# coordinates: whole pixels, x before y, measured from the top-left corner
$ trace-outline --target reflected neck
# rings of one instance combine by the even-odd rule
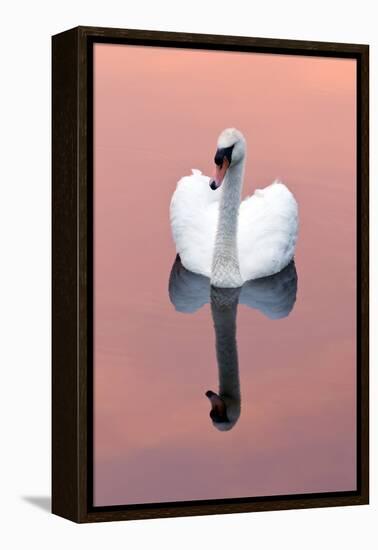
[[[219,396],[226,401],[228,413],[237,420],[240,413],[240,394],[237,343],[236,336],[236,319],[240,288],[230,289],[222,289],[211,287],[211,310],[215,330],[216,344],[216,353],[218,366],[219,388]],[[232,409],[230,414],[230,405]]]

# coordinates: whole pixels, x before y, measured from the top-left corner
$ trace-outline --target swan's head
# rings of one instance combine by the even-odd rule
[[[240,400],[237,400],[229,398],[221,397],[216,393],[210,390],[204,394],[209,398],[211,405],[210,417],[214,426],[220,431],[228,431],[232,429],[236,423],[240,415]]]
[[[234,128],[228,128],[222,131],[218,139],[216,153],[214,158],[215,166],[215,173],[210,182],[210,187],[214,190],[218,188],[222,183],[229,167],[237,164],[245,157],[246,147],[245,139],[242,133],[238,130]]]

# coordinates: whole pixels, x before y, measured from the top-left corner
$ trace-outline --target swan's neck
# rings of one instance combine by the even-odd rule
[[[240,414],[240,393],[237,344],[236,335],[236,319],[240,288],[230,289],[219,289],[211,287],[211,308],[215,331],[216,341],[216,351],[218,368],[219,386],[219,395],[225,402],[227,406],[227,413],[230,422],[235,423]]]
[[[238,221],[240,203],[244,172],[244,159],[235,165],[231,165],[226,174],[225,180],[222,185],[224,186],[220,202],[218,222],[212,263],[211,282],[213,286],[225,288],[235,288],[241,286],[243,283],[240,273],[237,243]]]

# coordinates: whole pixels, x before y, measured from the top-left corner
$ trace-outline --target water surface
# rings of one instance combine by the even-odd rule
[[[148,48],[100,44],[95,46],[94,76],[95,106],[94,319],[94,487],[95,505],[122,504],[354,490],[356,486],[355,364],[356,360],[355,195],[356,69],[355,60]],[[300,233],[295,261],[298,278],[297,299],[289,316],[274,320],[240,302],[237,312],[237,347],[242,410],[235,426],[226,432],[217,430],[209,417],[210,406],[204,392],[218,389],[218,372],[213,321],[209,302],[192,314],[177,312],[168,295],[168,278],[176,255],[169,227],[169,202],[178,179],[195,167],[210,175],[217,136],[224,127],[236,126],[247,136],[248,152],[244,196],[280,177],[296,195],[300,211]]]

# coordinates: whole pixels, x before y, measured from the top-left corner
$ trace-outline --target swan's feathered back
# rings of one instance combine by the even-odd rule
[[[214,191],[209,187],[210,178],[202,175],[201,171],[193,169],[193,174],[182,178],[178,183],[176,190],[172,197],[170,208],[170,217],[173,236],[178,253],[184,266],[191,271],[210,277],[212,255],[214,244],[219,205],[219,200],[222,192],[221,188]]]
[[[294,255],[298,229],[298,208],[295,198],[285,185],[277,181],[262,190],[257,189],[254,194],[242,202],[240,206],[238,236],[238,248],[241,274],[244,281],[269,276],[279,272],[290,262]]]
[[[240,271],[243,281],[265,277],[279,272],[290,262],[294,255],[298,229],[298,207],[295,199],[286,186],[277,181],[262,190],[256,190],[254,194],[243,201],[239,210],[237,243]],[[199,171],[193,169],[193,175],[182,178],[178,183],[172,198],[170,209],[171,225],[177,252],[180,256],[183,265],[190,271],[210,277],[219,211],[219,202],[222,191],[222,187],[214,191],[209,188],[209,179]]]

